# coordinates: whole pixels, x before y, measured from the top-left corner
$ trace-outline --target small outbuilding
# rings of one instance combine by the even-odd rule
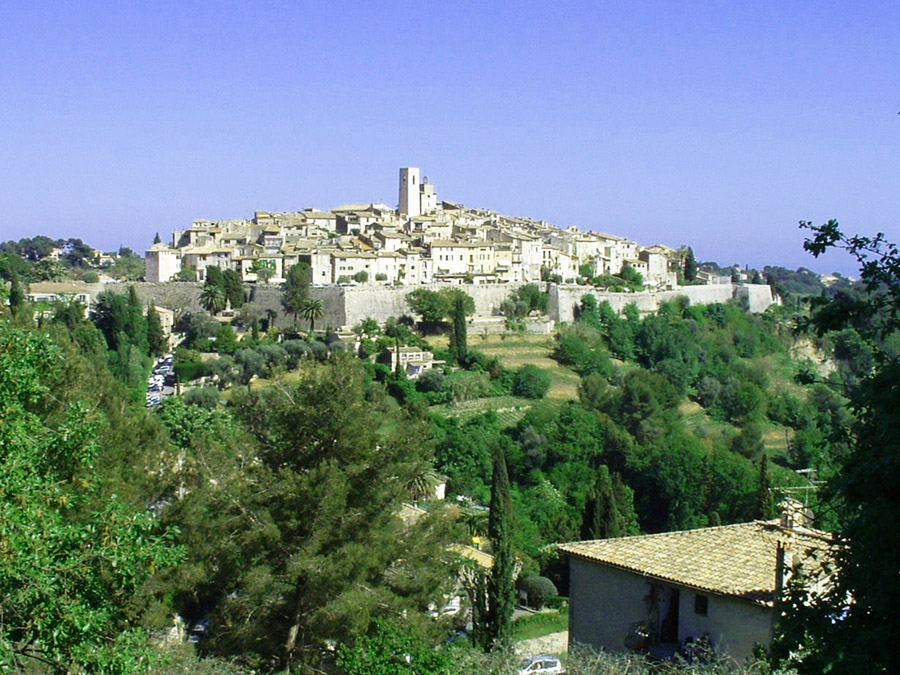
[[[831,551],[832,541],[827,533],[797,525],[795,520],[784,518],[780,521],[761,521],[676,532],[571,543],[559,547],[570,559],[570,646],[580,644],[611,651],[639,650],[664,659],[695,648],[710,648],[739,660],[752,656],[755,644],[769,645],[776,616],[773,604],[789,576],[800,569],[811,573]]]

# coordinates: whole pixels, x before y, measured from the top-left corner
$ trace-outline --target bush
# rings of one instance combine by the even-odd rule
[[[209,409],[216,407],[219,403],[221,395],[217,387],[209,385],[188,389],[183,396],[184,402],[188,405],[193,405]]]
[[[454,402],[460,402],[490,396],[492,392],[492,388],[489,376],[486,372],[472,372],[458,371],[444,378],[443,390],[447,391]]]
[[[94,284],[99,282],[99,276],[97,272],[92,270],[89,270],[84,272],[82,279],[84,283]]]
[[[429,392],[439,392],[442,390],[445,376],[443,372],[437,369],[430,369],[421,374],[416,383],[416,389],[420,392],[424,393]]]
[[[519,369],[516,373],[513,385],[513,391],[514,395],[532,399],[540,399],[545,397],[550,387],[550,377],[548,373],[542,369],[532,364],[526,364]]]
[[[531,576],[524,579],[520,585],[527,595],[527,604],[531,607],[537,609],[541,609],[549,598],[556,596],[558,592],[556,586],[549,578],[541,576]]]
[[[386,273],[377,273],[375,276],[375,280],[378,281],[387,281],[388,277]]]
[[[367,271],[362,270],[353,275],[353,280],[359,283],[364,283],[368,281],[369,276]]]

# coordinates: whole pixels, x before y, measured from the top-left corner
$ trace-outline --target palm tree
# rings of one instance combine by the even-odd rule
[[[435,496],[437,486],[440,485],[441,479],[435,470],[429,466],[421,466],[409,480],[407,484],[407,487],[414,502],[431,498]]]
[[[309,321],[310,325],[310,333],[314,332],[314,323],[324,315],[324,308],[322,300],[319,298],[308,298],[301,304],[299,314],[303,318]]]
[[[214,315],[225,308],[226,298],[224,290],[220,287],[210,284],[206,284],[203,289],[200,296],[200,304],[208,311]]]

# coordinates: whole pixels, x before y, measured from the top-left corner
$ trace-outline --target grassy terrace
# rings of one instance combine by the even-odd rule
[[[577,399],[577,389],[580,379],[576,373],[560,365],[550,357],[554,343],[552,336],[542,335],[502,335],[493,334],[469,336],[469,348],[497,358],[505,368],[515,369],[527,364],[533,364],[547,371],[551,377],[551,386],[547,396],[548,399],[564,400]],[[438,348],[446,349],[448,340],[447,336],[437,336],[428,338],[429,343]]]
[[[519,617],[513,624],[513,640],[518,641],[532,639],[559,632],[569,630],[569,620],[568,607],[558,611],[542,612],[537,614]]]

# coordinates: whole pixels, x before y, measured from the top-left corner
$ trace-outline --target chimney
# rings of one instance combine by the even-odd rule
[[[787,498],[779,504],[781,511],[780,523],[781,527],[788,529],[793,529],[797,527],[803,527],[806,523],[806,510],[803,503],[795,499]]]

